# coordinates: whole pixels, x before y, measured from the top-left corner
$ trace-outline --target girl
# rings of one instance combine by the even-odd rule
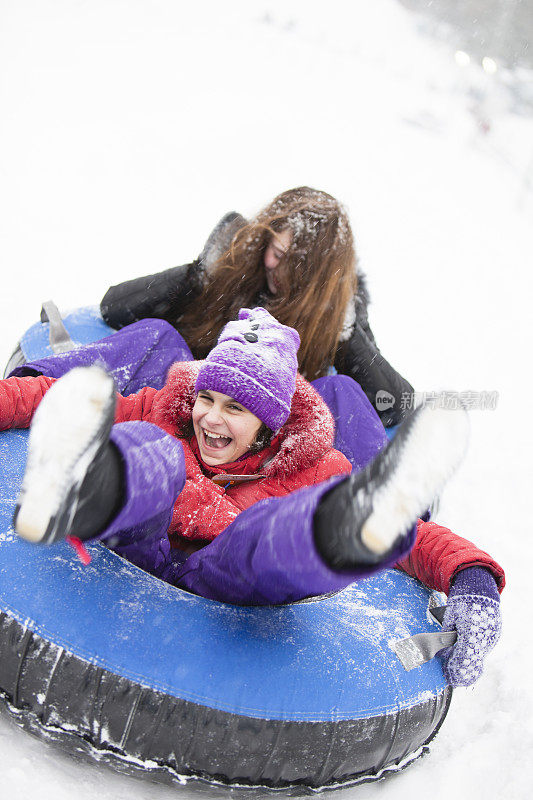
[[[146,388],[126,398],[116,397],[110,377],[97,367],[76,369],[57,382],[45,377],[13,378],[0,382],[0,424],[4,427],[28,426],[34,414],[26,472],[15,517],[16,532],[33,542],[51,543],[71,533],[83,540],[98,538],[139,566],[176,585],[212,599],[243,604],[283,603],[341,589],[361,577],[395,563],[434,588],[449,592],[447,623],[461,633],[448,659],[448,678],[455,685],[474,682],[481,673],[483,658],[496,641],[499,631],[498,586],[503,587],[503,571],[489,556],[440,526],[416,520],[459,460],[465,444],[465,415],[422,408],[407,419],[387,448],[382,426],[360,425],[362,470],[351,474],[348,460],[332,448],[333,420],[323,400],[297,372],[297,331],[278,323],[265,309],[241,310],[238,321],[226,324],[218,343],[204,361],[175,364],[162,391]],[[470,610],[474,599],[483,608],[483,620]],[[40,399],[52,387],[39,409]]]
[[[368,294],[363,273],[358,271],[351,227],[345,210],[331,195],[308,187],[300,187],[282,193],[249,222],[234,212],[226,216],[212,234],[198,261],[111,287],[101,302],[102,315],[109,325],[117,329],[147,317],[164,319],[179,330],[196,358],[204,358],[214,345],[222,328],[244,306],[263,305],[283,324],[296,328],[300,335],[299,370],[310,381],[328,374],[333,366],[338,373],[349,376],[360,384],[385,426],[396,425],[402,417],[402,394],[414,392],[411,385],[395,371],[380,353],[368,322]]]

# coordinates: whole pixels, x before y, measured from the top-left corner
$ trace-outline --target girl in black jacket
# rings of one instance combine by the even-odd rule
[[[264,306],[281,322],[298,330],[302,343],[299,354],[299,370],[309,381],[335,372],[349,376],[359,383],[385,426],[396,425],[402,417],[402,393],[412,394],[412,386],[381,356],[368,322],[368,295],[363,274],[358,270],[350,223],[343,207],[331,195],[306,187],[283,192],[249,222],[235,212],[226,215],[212,233],[198,261],[110,287],[101,303],[102,315],[109,325],[117,329],[146,317],[161,318],[171,323],[183,335],[196,359],[201,359],[212,349],[222,328],[243,307]]]

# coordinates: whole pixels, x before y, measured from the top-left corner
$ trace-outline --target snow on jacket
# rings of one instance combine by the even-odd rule
[[[267,450],[234,463],[216,467],[218,473],[253,475],[259,473],[266,477],[246,483],[230,485],[225,490],[213,482],[204,472],[196,454],[195,443],[181,438],[186,459],[187,479],[184,489],[176,501],[169,537],[211,540],[229,525],[241,510],[266,497],[278,496],[351,470],[345,457],[330,447],[333,436],[333,421],[327,407],[305,380],[299,376],[291,414],[285,426]],[[494,577],[501,592],[505,584],[504,572],[496,561],[469,541],[434,523],[418,520],[416,542],[410,554],[397,565],[429,587],[448,593],[451,582],[458,571],[471,566],[480,566],[489,570]],[[143,420],[155,423],[172,435],[178,435],[183,425],[190,421],[198,362],[187,362],[174,365],[162,390],[147,388],[125,398],[118,396],[116,421]],[[54,379],[41,377],[13,378],[0,381],[0,429],[29,426],[35,410]]]
[[[147,317],[162,318],[174,325],[196,300],[209,279],[211,267],[228,247],[234,235],[247,222],[239,213],[231,212],[222,219],[211,234],[202,253],[197,261],[150,275],[138,278],[110,287],[101,301],[101,312],[108,325],[118,329]],[[408,381],[399,374],[380,353],[368,321],[369,295],[364,274],[358,270],[358,289],[348,306],[334,362],[334,366],[338,373],[347,375],[358,382],[385,426],[397,425],[405,413],[403,409],[410,406],[402,402],[402,394],[412,394],[413,388]],[[384,408],[377,407],[376,397],[381,390],[393,396],[394,402]],[[253,305],[265,305],[265,298],[257,298]],[[248,305],[244,298],[241,305]]]

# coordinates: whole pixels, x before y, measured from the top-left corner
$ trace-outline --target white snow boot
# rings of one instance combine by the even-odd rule
[[[415,410],[400,426],[394,438],[363,471],[353,474],[324,497],[315,513],[315,542],[325,561],[334,569],[349,569],[362,564],[378,564],[399,546],[419,516],[425,512],[460,463],[466,451],[469,427],[468,417],[464,410],[447,410],[423,406]]]
[[[114,421],[115,407],[115,386],[112,378],[99,366],[75,368],[62,377],[49,389],[35,413],[30,432],[26,469],[14,517],[14,526],[19,535],[31,542],[49,544],[71,534],[79,538],[87,538],[115,505],[119,477],[116,465],[118,456],[109,442],[109,434]],[[88,502],[97,519],[90,532],[72,529],[76,519],[83,524],[83,509]],[[113,497],[105,498],[106,486],[110,486]],[[92,480],[86,480],[92,474]]]

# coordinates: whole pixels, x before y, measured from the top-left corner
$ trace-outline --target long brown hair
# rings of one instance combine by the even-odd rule
[[[222,327],[237,316],[240,308],[261,304],[283,324],[296,328],[301,338],[301,345],[298,355],[300,372],[310,380],[323,375],[333,362],[348,305],[357,288],[356,260],[351,229],[345,210],[331,195],[305,186],[283,192],[235,235],[229,249],[216,263],[200,296],[176,323],[197,358],[204,358],[215,344]],[[276,275],[279,286],[276,296],[269,293],[265,282],[264,253],[273,235],[288,228],[292,232],[291,244],[280,262]]]

